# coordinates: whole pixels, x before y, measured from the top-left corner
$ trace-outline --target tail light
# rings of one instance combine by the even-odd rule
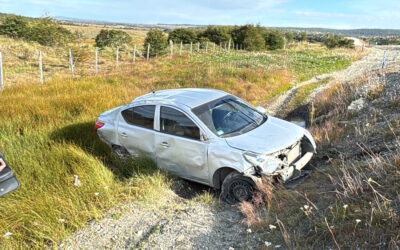
[[[100,121],[96,122],[94,127],[94,131],[97,132],[98,129],[102,128],[105,124],[102,122],[98,122]]]

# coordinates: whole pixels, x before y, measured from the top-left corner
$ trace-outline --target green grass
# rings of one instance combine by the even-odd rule
[[[301,77],[305,70],[297,72],[289,66],[285,69],[280,66],[280,59],[285,52],[279,52],[257,54],[238,52],[196,55],[192,57],[188,55],[173,58],[165,57],[152,59],[150,63],[122,64],[118,70],[110,69],[106,75],[95,77],[78,64],[75,70],[89,76],[72,79],[67,76],[68,69],[45,64],[52,79],[45,74],[46,83],[41,87],[36,76],[22,73],[19,69],[12,70],[6,69],[6,81],[11,78],[16,84],[8,85],[0,94],[0,150],[6,157],[21,183],[20,189],[1,200],[0,207],[0,236],[7,232],[13,233],[9,238],[0,237],[0,244],[2,249],[31,248],[42,248],[47,245],[54,245],[70,233],[83,226],[89,219],[101,217],[104,211],[113,206],[127,200],[136,200],[146,202],[161,201],[170,194],[173,180],[166,174],[156,169],[153,163],[144,159],[138,160],[120,161],[112,157],[110,149],[101,143],[92,130],[98,114],[113,107],[128,103],[137,96],[159,89],[189,87],[201,87],[221,89],[239,96],[254,104],[267,101],[286,91],[292,87],[292,80]],[[10,55],[5,62],[5,67],[21,67],[27,60],[19,61],[16,56],[19,52],[18,45],[3,55]],[[48,48],[47,55],[55,55],[46,59],[54,65],[63,64],[56,60],[58,55],[64,55],[65,50]],[[211,204],[213,197],[206,193],[198,196],[195,201]],[[35,50],[35,45],[17,41],[19,45],[26,46],[28,56]],[[74,175],[78,176],[82,183],[81,187],[74,186]],[[112,67],[112,61],[106,58],[105,67]],[[248,58],[246,64],[240,64],[240,58]],[[317,47],[304,49],[308,51],[321,50]],[[28,62],[33,64],[36,59],[32,57]],[[315,56],[313,60],[320,61],[321,57]],[[113,51],[104,51],[111,57]],[[235,65],[232,61],[239,61]]]

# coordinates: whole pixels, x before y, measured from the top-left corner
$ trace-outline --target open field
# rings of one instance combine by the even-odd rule
[[[0,245],[5,249],[36,247],[55,244],[72,232],[83,226],[88,220],[101,217],[104,211],[113,206],[127,200],[153,201],[167,198],[176,180],[155,168],[152,163],[144,160],[125,163],[113,158],[109,149],[101,143],[93,132],[93,125],[98,115],[107,109],[130,102],[135,97],[153,90],[184,87],[202,87],[222,89],[237,95],[254,104],[264,103],[287,91],[294,85],[315,75],[343,69],[362,56],[360,52],[352,50],[328,50],[318,45],[296,45],[289,49],[275,52],[251,53],[239,51],[203,52],[190,55],[160,57],[147,62],[141,60],[133,64],[129,51],[121,52],[120,66],[116,69],[114,50],[100,51],[100,74],[94,77],[94,48],[86,44],[74,45],[81,48],[82,61],[75,64],[76,76],[73,80],[69,75],[67,48],[48,48],[32,43],[0,37],[0,49],[3,53],[4,76],[6,87],[0,94],[0,147],[22,184],[20,189],[4,198],[0,204],[0,236],[10,232],[12,236],[0,238]],[[45,84],[41,87],[39,80],[37,57],[37,50],[42,50],[45,73]],[[80,179],[82,186],[74,186],[74,174]],[[214,200],[206,194],[197,199],[207,201]]]

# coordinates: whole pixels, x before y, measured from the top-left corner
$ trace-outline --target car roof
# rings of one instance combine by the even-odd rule
[[[222,97],[229,94],[220,90],[201,88],[183,88],[181,89],[172,89],[156,91],[138,97],[133,100],[132,103],[145,101],[146,102],[156,102],[174,104],[182,104],[188,106],[189,108],[193,108],[208,102]]]

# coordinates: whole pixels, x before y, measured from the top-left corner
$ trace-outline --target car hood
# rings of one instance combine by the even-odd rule
[[[244,134],[232,137],[226,138],[225,139],[229,146],[242,150],[246,151],[250,151],[261,154],[271,154],[278,151],[286,148],[290,146],[301,139],[304,135],[304,129],[301,127],[292,123],[273,117],[269,116],[267,121],[260,126]]]

